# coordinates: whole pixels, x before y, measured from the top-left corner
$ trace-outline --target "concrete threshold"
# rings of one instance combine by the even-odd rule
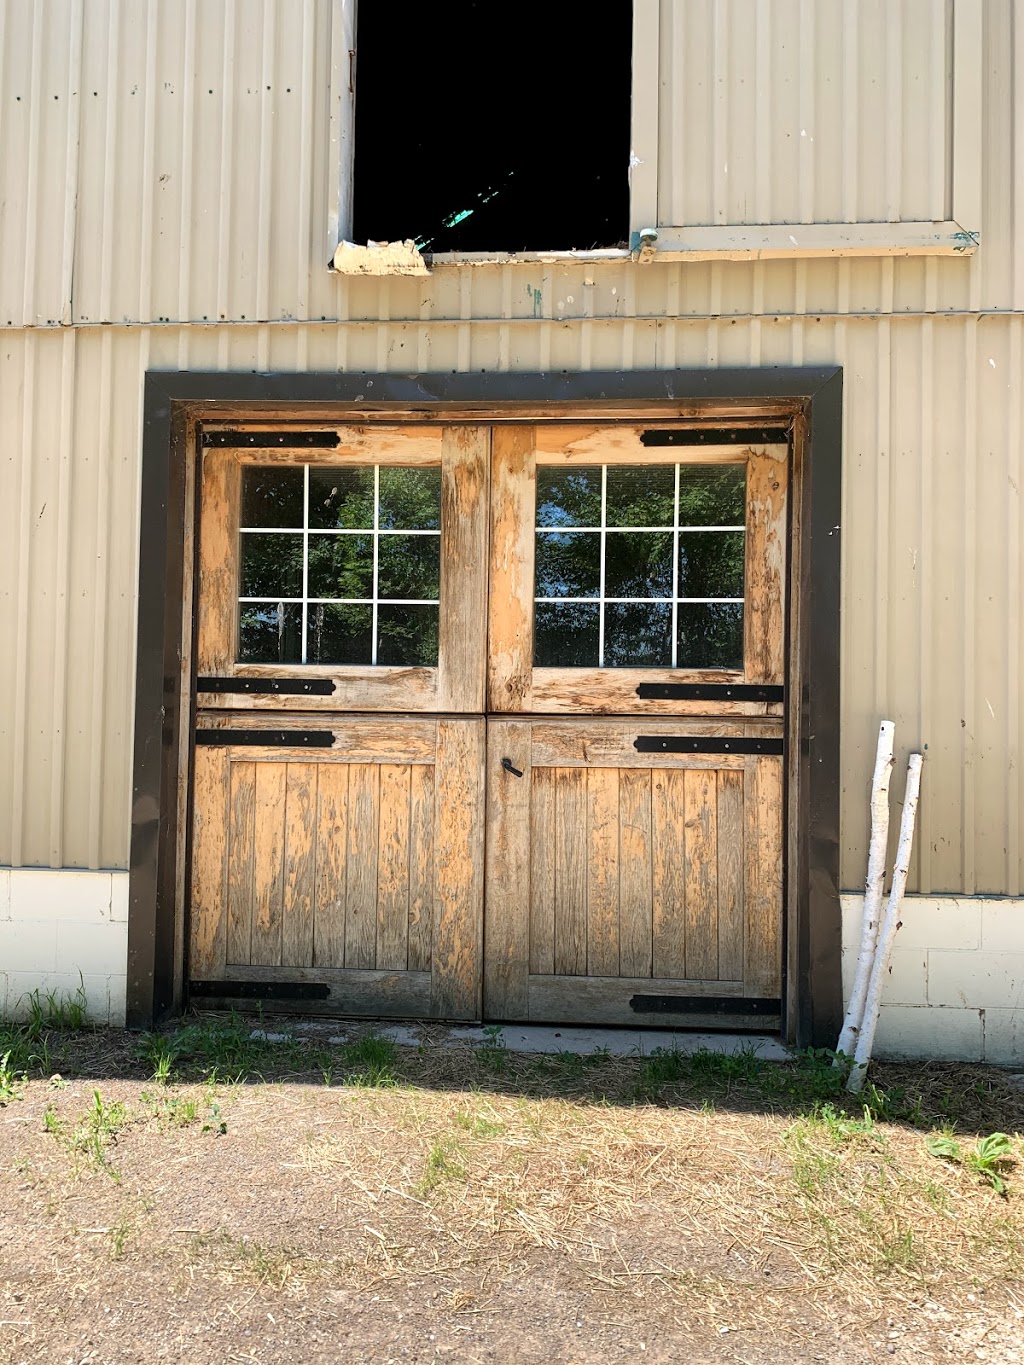
[[[786,1061],[793,1053],[776,1035],[770,1035],[538,1025],[445,1025],[302,1019],[281,1021],[277,1030],[255,1029],[252,1036],[268,1041],[281,1041],[299,1035],[324,1037],[327,1043],[340,1044],[369,1032],[403,1046],[478,1048],[483,1045],[503,1047],[512,1052],[526,1054],[552,1054],[567,1053],[588,1056],[603,1052],[613,1056],[646,1057],[657,1051],[674,1051],[688,1056],[701,1050],[730,1056],[750,1051],[765,1061]]]

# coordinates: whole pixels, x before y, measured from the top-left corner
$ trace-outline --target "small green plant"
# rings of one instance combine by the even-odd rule
[[[44,1110],[43,1117],[44,1130],[52,1136],[59,1139],[64,1136],[66,1126],[64,1122],[57,1114],[52,1105],[47,1105]]]
[[[498,1120],[489,1119],[481,1115],[474,1115],[466,1112],[454,1115],[454,1121],[457,1126],[474,1137],[481,1138],[495,1137],[504,1131],[505,1124]]]
[[[130,1226],[127,1219],[122,1219],[117,1226],[111,1229],[111,1259],[118,1260],[122,1258],[126,1241],[130,1231]]]
[[[396,1071],[398,1063],[398,1052],[396,1044],[391,1040],[370,1034],[349,1043],[342,1049],[341,1060],[343,1071],[343,1084],[371,1088],[391,1088],[397,1084]]]
[[[180,1050],[177,1038],[162,1034],[151,1033],[143,1036],[139,1046],[140,1055],[152,1069],[152,1079],[160,1084],[167,1084],[171,1079]]]
[[[495,1074],[504,1074],[508,1068],[508,1057],[503,1028],[499,1025],[490,1025],[483,1029],[484,1038],[477,1051],[479,1062],[487,1070]]]
[[[21,1088],[27,1081],[27,1075],[17,1072],[10,1063],[10,1051],[6,1051],[0,1058],[0,1109],[13,1101],[21,1099]]]
[[[449,1139],[442,1139],[432,1145],[426,1159],[424,1173],[417,1188],[420,1195],[430,1194],[440,1185],[449,1180],[458,1180],[467,1178],[465,1169],[457,1159],[459,1148],[457,1143]]]
[[[83,976],[79,972],[80,984],[73,993],[55,992],[42,993],[38,988],[24,996],[19,1003],[19,1008],[23,1003],[30,1035],[37,1037],[46,1031],[80,1031],[90,1026],[88,1018],[88,1005]]]
[[[974,1148],[965,1151],[952,1135],[947,1133],[932,1136],[926,1140],[926,1148],[930,1155],[962,1166],[973,1173],[1002,1197],[1008,1197],[1008,1186],[1002,1174],[1012,1162],[1013,1145],[1009,1136],[1001,1132],[995,1132],[980,1140]]]
[[[666,1088],[678,1082],[687,1072],[689,1059],[676,1049],[659,1049],[654,1050],[649,1057],[645,1059],[640,1069],[635,1092],[638,1099],[652,1101],[660,1097]]]

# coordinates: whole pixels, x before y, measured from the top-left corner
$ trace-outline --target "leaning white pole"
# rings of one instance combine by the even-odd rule
[[[894,722],[885,720],[880,725],[871,793],[871,830],[860,947],[850,999],[836,1051],[852,1060],[861,1027],[869,978],[878,940],[889,826],[889,788],[893,764]]]
[[[921,754],[912,754],[909,759],[904,802],[897,853],[889,899],[879,934],[879,939],[866,995],[863,1020],[854,1055],[854,1064],[847,1082],[847,1091],[858,1093],[863,1086],[870,1060],[880,1007],[883,981],[887,971],[895,936],[900,924],[899,917],[907,880],[912,847],[923,759]]]

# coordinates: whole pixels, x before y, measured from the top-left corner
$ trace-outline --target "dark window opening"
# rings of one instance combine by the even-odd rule
[[[362,0],[358,8],[353,239],[358,242],[413,239],[424,253],[580,250],[625,246],[628,240],[632,5],[622,0],[594,9],[562,0],[530,0],[508,7],[486,0],[451,0],[438,9],[377,0]]]

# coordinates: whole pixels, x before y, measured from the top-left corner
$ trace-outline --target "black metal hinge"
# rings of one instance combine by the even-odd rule
[[[788,444],[789,432],[783,428],[730,428],[720,429],[677,429],[673,430],[653,429],[642,431],[640,439],[643,446],[650,447],[725,445],[746,446],[768,444]]]
[[[254,449],[335,448],[341,443],[338,433],[333,431],[263,431],[225,430],[202,433],[202,446],[209,448]]]
[[[638,994],[630,998],[630,1008],[636,1013],[704,1014],[771,1016],[781,1013],[781,998],[748,998],[733,996],[697,996]]]
[[[218,981],[190,981],[189,986],[190,995],[196,997],[242,998],[249,999],[297,1001],[322,1000],[329,998],[330,988],[324,983],[242,981],[222,980]]]
[[[653,753],[690,753],[724,755],[730,754],[743,755],[782,755],[784,751],[783,739],[761,739],[741,737],[723,738],[700,736],[680,736],[640,735],[634,741],[634,747],[638,752]]]
[[[331,695],[337,690],[334,680],[327,678],[290,678],[203,676],[196,679],[197,691],[201,693],[300,695]]]
[[[649,700],[748,701],[776,703],[785,701],[785,687],[780,685],[705,683],[640,683],[635,691],[639,698]]]
[[[334,743],[334,733],[329,730],[224,729],[198,730],[195,735],[195,744],[205,746],[232,747],[252,746],[288,748],[331,748]]]

